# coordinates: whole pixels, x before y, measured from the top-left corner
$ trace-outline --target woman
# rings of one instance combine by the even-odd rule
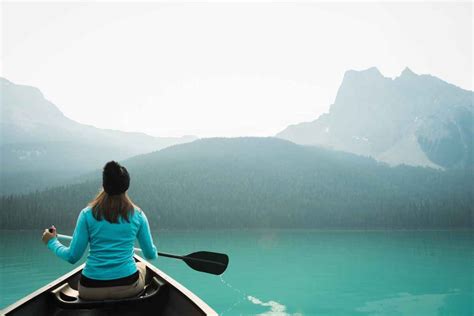
[[[126,168],[114,161],[106,163],[103,172],[103,188],[99,193],[79,215],[69,248],[58,242],[56,228],[45,229],[42,240],[57,256],[73,264],[81,258],[88,244],[90,244],[90,248],[86,263],[81,275],[78,289],[81,299],[90,300],[119,299],[138,295],[144,289],[146,268],[142,263],[135,263],[133,256],[134,239],[138,239],[145,258],[152,259],[157,258],[157,252],[152,239],[148,222],[146,217],[142,210],[131,201],[126,192],[129,188],[130,178]]]

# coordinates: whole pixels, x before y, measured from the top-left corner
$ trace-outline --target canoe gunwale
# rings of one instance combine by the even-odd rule
[[[209,305],[191,291],[174,279],[153,265],[149,263],[139,256],[135,254],[134,256],[137,261],[144,262],[148,268],[158,275],[163,279],[172,287],[176,290],[191,303],[198,308],[206,315],[218,316],[217,312],[212,309]]]
[[[155,273],[173,288],[177,291],[188,301],[204,313],[204,315],[218,316],[217,312],[212,309],[209,305],[188,289],[168,275],[139,256],[135,254],[134,257],[138,262],[144,262],[148,269],[149,269]],[[42,287],[17,301],[0,311],[0,315],[6,315],[29,301],[33,300],[44,294],[51,291],[60,286],[66,281],[81,271],[85,267],[85,263]]]
[[[78,267],[62,276],[49,283],[30,294],[24,297],[12,304],[7,307],[1,311],[1,315],[5,315],[10,312],[14,310],[25,303],[32,300],[37,297],[45,293],[54,289],[68,279],[78,273],[84,268],[85,264],[83,264]]]

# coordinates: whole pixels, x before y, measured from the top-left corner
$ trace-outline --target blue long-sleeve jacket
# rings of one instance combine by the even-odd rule
[[[98,221],[93,216],[91,208],[87,207],[81,211],[78,217],[72,240],[69,247],[62,245],[55,237],[48,241],[48,248],[54,252],[57,256],[71,263],[75,263],[81,258],[90,243],[89,252],[82,274],[89,278],[99,280],[110,280],[129,276],[137,271],[136,265],[133,256],[134,252],[133,248],[137,238],[142,249],[144,257],[148,259],[153,259],[157,257],[157,251],[152,238],[147,218],[141,209],[135,208],[133,215],[129,215],[129,222],[119,217],[119,223],[111,223],[104,219]]]

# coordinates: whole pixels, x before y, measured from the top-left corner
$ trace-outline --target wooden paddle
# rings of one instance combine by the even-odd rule
[[[157,255],[164,257],[179,259],[183,260],[188,266],[197,271],[208,273],[216,275],[221,275],[226,269],[228,265],[229,259],[226,254],[204,251],[199,251],[183,256],[158,252]],[[57,238],[68,240],[72,240],[72,237],[67,235],[57,234]],[[143,252],[140,248],[134,248],[135,251]]]

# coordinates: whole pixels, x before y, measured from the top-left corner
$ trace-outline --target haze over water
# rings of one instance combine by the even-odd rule
[[[181,262],[165,258],[152,261],[155,265],[189,288],[222,315],[464,315],[473,315],[474,231],[328,231],[306,230],[264,230],[232,231],[154,231],[154,237],[159,250],[179,254],[185,254],[200,250],[218,251],[227,253],[230,257],[230,265],[222,278],[193,271]],[[31,231],[0,231],[0,308],[4,307],[72,269],[71,265],[56,258],[39,240],[40,233]]]

